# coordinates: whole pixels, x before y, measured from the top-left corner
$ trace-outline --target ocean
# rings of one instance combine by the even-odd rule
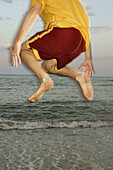
[[[0,170],[113,170],[113,77],[93,77],[92,82],[94,89],[94,97],[93,101],[88,102],[82,95],[79,85],[73,80],[69,78],[52,75],[50,75],[54,82],[54,88],[51,90],[45,93],[41,100],[34,103],[30,103],[26,102],[28,97],[30,97],[37,89],[39,85],[39,81],[36,76],[30,76],[0,75]]]

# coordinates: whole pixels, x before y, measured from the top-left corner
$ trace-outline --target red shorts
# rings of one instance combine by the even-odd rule
[[[56,59],[57,61],[57,69],[60,69],[67,65],[69,63],[83,52],[85,51],[85,42],[79,30],[78,30],[74,28],[56,28],[55,26],[55,28],[43,31],[37,33],[33,36],[27,41],[27,47],[31,48],[33,51],[37,59],[46,60]]]

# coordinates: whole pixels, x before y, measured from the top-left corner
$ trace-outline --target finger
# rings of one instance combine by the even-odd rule
[[[87,74],[88,73],[88,69],[85,69],[84,72],[85,73]]]
[[[21,63],[21,59],[19,55],[17,55],[17,56],[19,63],[20,65]]]
[[[14,48],[12,47],[7,49],[11,50],[9,51],[13,51]]]
[[[12,51],[11,54],[13,56],[15,56],[16,55],[14,51]]]
[[[86,64],[85,62],[81,64],[78,68],[85,67],[87,66],[87,62]]]
[[[91,64],[88,64],[91,74],[92,76],[94,73],[94,72]]]
[[[12,64],[14,68],[15,66],[15,57],[13,55],[12,60]]]
[[[85,68],[84,73],[89,75],[89,73],[90,73],[88,69],[86,69]]]
[[[17,67],[18,66],[18,62],[16,54],[14,57],[13,55],[13,67]]]
[[[89,78],[92,74],[90,68],[87,66],[84,71],[84,73],[88,74]]]
[[[18,60],[16,55],[15,58],[15,67],[18,67]]]
[[[92,67],[91,68],[91,74],[94,75],[94,71]]]
[[[83,64],[82,64],[78,67],[76,68],[79,69],[85,65]]]
[[[95,70],[93,68],[93,75],[95,75]]]
[[[14,57],[15,57],[13,53],[11,53],[12,59],[12,66],[15,67],[15,61]]]
[[[90,74],[86,68],[84,71],[84,77],[87,81],[88,78],[90,78]]]
[[[91,74],[95,75],[95,71],[93,66],[92,64],[92,69],[93,73]]]
[[[12,67],[16,67],[16,60],[14,55],[14,66]]]
[[[92,77],[92,71],[90,67],[88,67],[87,71],[90,77],[91,75]]]
[[[10,57],[12,58],[11,62],[13,67],[13,57]]]

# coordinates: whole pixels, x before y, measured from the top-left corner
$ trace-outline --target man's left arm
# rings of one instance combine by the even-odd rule
[[[86,73],[87,71],[90,75],[94,75],[94,70],[92,62],[92,56],[91,47],[91,43],[90,43],[88,48],[85,53],[85,61],[77,68],[80,69],[81,67],[85,67],[84,73],[85,72]]]

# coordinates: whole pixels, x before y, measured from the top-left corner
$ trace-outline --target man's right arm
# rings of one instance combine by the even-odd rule
[[[27,13],[20,28],[15,40],[12,50],[12,64],[15,68],[15,65],[17,68],[18,64],[18,60],[21,65],[21,60],[20,55],[21,45],[23,41],[28,34],[32,28],[38,17],[41,11],[42,6],[40,2],[39,2],[31,8]]]
[[[22,42],[28,34],[32,28],[38,17],[40,13],[41,9],[42,6],[40,2],[39,2],[31,8],[26,15],[21,26],[19,31],[15,40],[15,43],[20,43],[21,45]]]

